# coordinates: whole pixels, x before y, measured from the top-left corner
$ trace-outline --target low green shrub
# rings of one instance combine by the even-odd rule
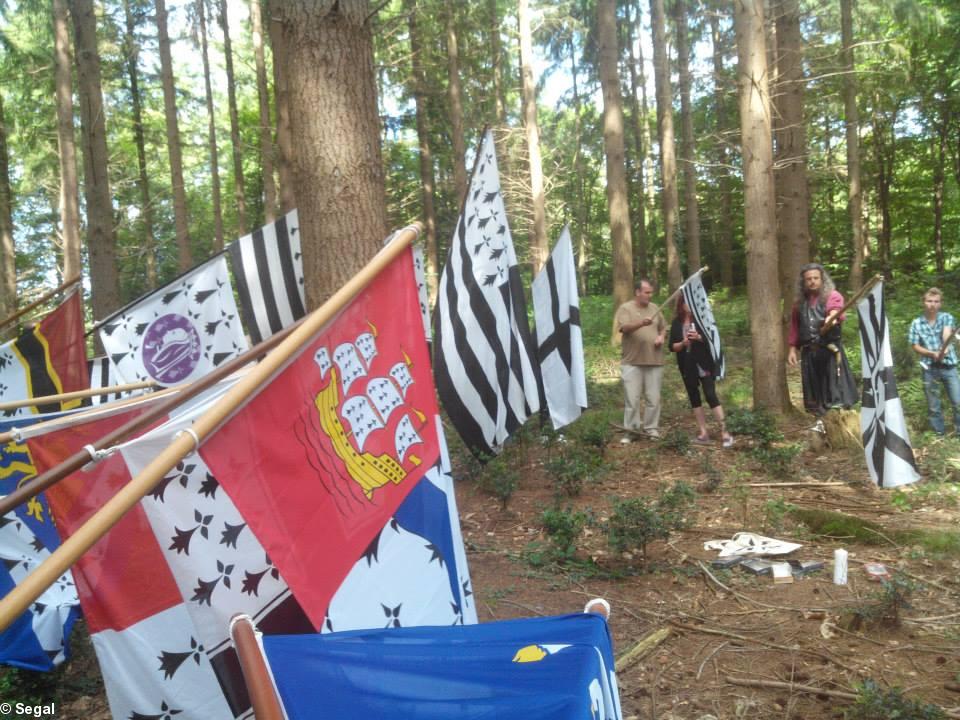
[[[662,490],[656,499],[641,497],[613,501],[613,510],[605,529],[610,547],[618,553],[639,549],[643,557],[647,558],[647,547],[650,542],[660,539],[667,539],[673,531],[686,527],[689,522],[689,513],[694,503],[695,493],[690,486],[682,482],[677,482],[671,488]]]
[[[844,711],[844,720],[946,720],[947,716],[941,708],[936,705],[906,698],[900,688],[883,688],[875,680],[868,678],[857,689],[857,698],[853,706]]]

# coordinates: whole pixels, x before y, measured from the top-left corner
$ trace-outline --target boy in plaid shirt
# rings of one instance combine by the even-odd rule
[[[942,299],[942,292],[936,287],[929,289],[924,296],[924,313],[912,321],[908,334],[908,339],[914,351],[919,355],[923,376],[923,384],[928,406],[928,416],[931,427],[939,436],[945,433],[945,425],[941,405],[940,388],[938,384],[942,385],[952,406],[955,433],[960,437],[960,379],[957,372],[957,356],[952,343],[944,344],[955,332],[955,321],[951,314],[940,310]]]

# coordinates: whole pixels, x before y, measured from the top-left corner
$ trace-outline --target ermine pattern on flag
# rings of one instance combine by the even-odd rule
[[[862,356],[862,381],[861,430],[868,471],[879,487],[894,487],[915,482],[919,478],[901,402],[896,386],[889,335],[889,327],[885,312],[882,281],[880,282],[857,304]]]
[[[305,316],[304,276],[298,215],[297,210],[292,210],[281,218],[233,242],[228,248],[244,319],[254,345]]]
[[[88,360],[90,389],[95,389],[111,387],[119,385],[114,369],[107,356],[101,356]],[[87,402],[91,405],[103,404],[129,396],[130,392],[116,392],[103,395],[95,395],[90,397]]]
[[[689,278],[682,287],[684,301],[693,316],[694,321],[710,351],[716,370],[716,379],[723,379],[725,375],[725,360],[719,333],[706,290],[703,285],[699,271]]]
[[[236,306],[224,256],[220,255],[187,273],[172,283],[146,296],[100,324],[100,337],[120,382],[129,383],[152,380],[163,386],[192,382],[248,348]]]
[[[539,358],[546,401],[554,428],[558,429],[576,420],[587,405],[584,358],[575,264],[569,226],[565,226],[548,260],[533,281],[532,290]]]
[[[439,286],[435,323],[434,373],[439,397],[455,428],[472,451],[483,456],[498,452],[505,441],[531,414],[539,410],[538,367],[528,324],[525,299],[502,196],[492,131],[483,136],[461,215],[457,224]]]

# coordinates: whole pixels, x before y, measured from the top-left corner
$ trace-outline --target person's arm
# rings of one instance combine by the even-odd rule
[[[952,315],[948,313],[944,313],[944,326],[942,330],[942,339],[941,346],[935,356],[936,361],[940,362],[950,349],[950,340],[953,336],[955,332],[954,319]]]
[[[799,310],[795,305],[792,310],[788,335],[788,353],[787,362],[791,367],[796,366],[798,362],[799,330]]]
[[[679,318],[675,318],[671,325],[669,344],[670,350],[677,353],[682,352],[686,346],[682,328],[682,320]]]
[[[829,327],[838,322],[843,322],[845,319],[845,314],[841,314],[844,304],[844,299],[841,293],[834,291],[829,295],[825,305],[825,309],[826,317],[823,325]]]
[[[658,334],[654,342],[654,347],[659,348],[664,344],[666,332],[666,322],[661,312],[656,315],[657,319],[657,324]],[[650,325],[653,322],[651,318]]]

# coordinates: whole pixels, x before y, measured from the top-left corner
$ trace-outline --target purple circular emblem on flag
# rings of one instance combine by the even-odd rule
[[[160,384],[172,384],[183,380],[190,376],[197,367],[201,357],[201,343],[199,335],[191,322],[180,314],[172,313],[157,318],[145,331],[142,349],[142,360],[147,373]]]

